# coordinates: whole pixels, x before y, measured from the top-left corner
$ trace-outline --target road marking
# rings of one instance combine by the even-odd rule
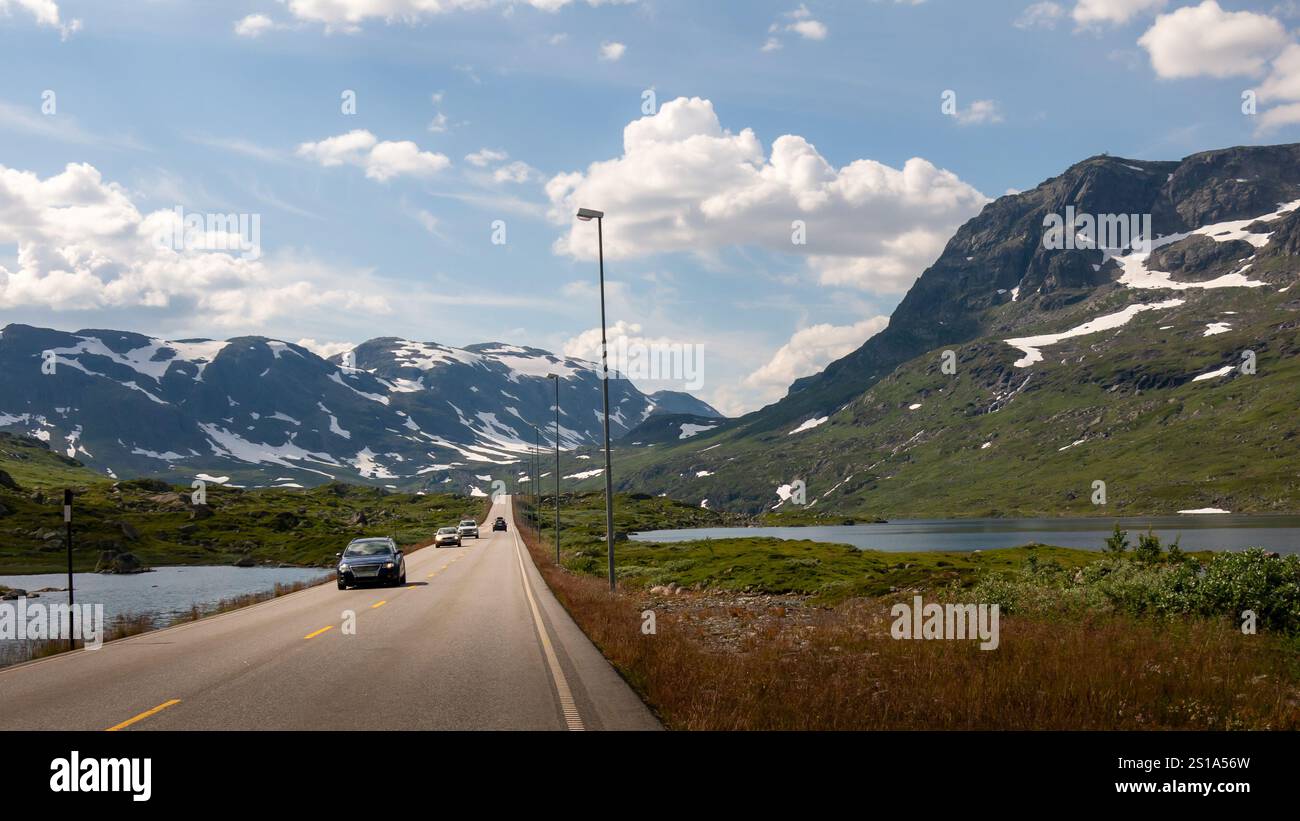
[[[416,589],[416,585],[410,585],[405,589],[412,590]]]
[[[546,660],[554,681],[566,725],[570,731],[584,731],[585,727],[563,671],[560,665],[533,594],[524,563],[517,534],[514,539],[517,558],[525,592],[545,654]]]
[[[380,607],[386,604],[388,600],[382,600],[372,605],[371,604],[371,609],[375,609]]]
[[[176,704],[180,703],[180,699],[171,699],[155,707],[107,729],[107,733],[124,729],[140,721],[150,717]]]
[[[426,577],[427,578],[433,578],[437,573],[437,571],[429,573]]]
[[[311,633],[303,637],[305,640],[314,638],[328,631],[329,630],[333,629],[333,624],[325,627]]]

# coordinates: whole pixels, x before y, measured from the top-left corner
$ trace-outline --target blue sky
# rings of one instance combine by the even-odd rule
[[[816,371],[872,334],[954,229],[990,198],[1029,187],[1098,152],[1161,160],[1228,145],[1295,141],[1300,117],[1300,11],[1294,3],[1160,0],[855,0],[851,2],[589,2],[585,0],[225,0],[0,0],[0,320],[72,328],[113,327],[178,338],[254,333],[313,344],[322,352],[388,335],[457,345],[496,340],[595,357],[591,331],[598,324],[593,227],[570,219],[575,203],[606,210],[610,321],[619,336],[704,346],[704,398],[735,414],[777,399],[792,379]],[[185,214],[255,214],[260,220],[260,258],[190,247],[160,251],[141,239],[180,207]],[[1256,114],[1242,113],[1245,90],[1259,92]],[[806,245],[791,243],[794,220],[805,224]],[[343,92],[355,92],[356,114],[343,112]]]

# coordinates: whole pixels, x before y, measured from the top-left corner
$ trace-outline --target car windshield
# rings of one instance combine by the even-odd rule
[[[475,526],[477,522],[470,520],[466,520],[461,522],[461,526]]]
[[[372,556],[392,553],[391,548],[387,541],[379,540],[372,540],[370,541],[364,541],[354,542],[348,546],[345,552],[345,556]]]
[[[452,527],[444,527],[437,532],[441,535],[450,534],[456,534],[456,528]]]

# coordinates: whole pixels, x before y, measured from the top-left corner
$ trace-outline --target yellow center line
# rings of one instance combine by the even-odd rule
[[[381,600],[371,606],[371,610],[382,606],[386,604],[388,600]]]
[[[155,707],[107,729],[106,731],[111,732],[121,730],[158,713],[176,704],[180,703],[180,699],[171,699]]]
[[[429,573],[426,577],[427,578],[432,578],[436,575],[437,571]]]
[[[416,587],[415,585],[411,585],[406,588],[406,589],[410,590],[414,590]]]
[[[333,624],[325,627],[311,633],[305,636],[304,639],[311,639],[324,633],[333,628]]]

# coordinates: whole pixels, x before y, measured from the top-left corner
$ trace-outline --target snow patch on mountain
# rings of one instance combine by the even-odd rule
[[[1065,339],[1116,329],[1126,324],[1135,316],[1144,311],[1171,308],[1184,304],[1184,299],[1171,299],[1155,303],[1139,303],[1128,306],[1120,311],[1099,317],[1063,332],[1003,340],[1009,345],[1022,351],[1025,355],[1013,363],[1014,367],[1022,368],[1043,360],[1041,348],[1055,344]]]

